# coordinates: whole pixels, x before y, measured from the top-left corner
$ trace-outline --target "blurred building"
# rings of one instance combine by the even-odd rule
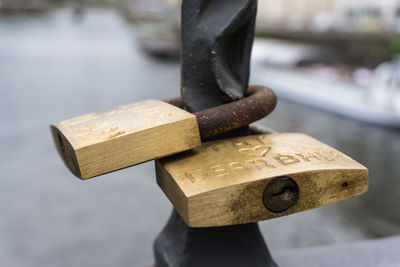
[[[258,30],[265,31],[272,29],[277,30],[303,31],[324,32],[332,30],[339,31],[372,32],[400,32],[400,0],[322,0],[282,0],[278,1],[272,0],[264,0],[259,1]],[[140,17],[143,13],[147,17],[151,14],[156,17],[168,15],[179,19],[181,0],[154,0],[150,1],[142,0],[129,0],[130,13],[135,17]]]
[[[370,31],[391,31],[400,32],[400,0],[382,0],[378,1],[372,0],[337,0],[337,4],[335,8],[335,12],[337,15],[336,23],[338,28],[343,30]]]
[[[4,13],[10,12],[14,13],[21,12],[41,12],[46,11],[50,8],[49,1],[47,0],[0,0],[0,12],[6,12]]]
[[[268,29],[304,30],[319,31],[323,31],[334,30],[338,31],[377,32],[384,31],[393,32],[400,32],[400,0],[326,0],[322,1],[316,0],[283,0],[279,1],[267,0],[259,1],[259,28],[263,30]]]
[[[312,25],[315,18],[321,14],[332,14],[334,7],[335,0],[326,0],[322,1],[318,0],[282,0],[278,1],[270,0],[259,1],[258,13],[258,25],[260,29],[264,29],[268,28],[279,29],[283,28],[293,30],[300,30],[308,28]]]

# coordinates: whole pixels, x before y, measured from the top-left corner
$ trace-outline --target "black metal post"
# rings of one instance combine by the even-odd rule
[[[173,212],[165,228],[157,238],[154,245],[155,251],[156,267],[233,267],[237,266],[250,267],[274,267],[277,265],[273,261],[267,247],[261,234],[257,223],[248,224],[225,227],[203,228],[189,228],[174,209]]]
[[[244,97],[248,86],[251,48],[253,42],[257,4],[257,0],[184,0],[182,8],[182,97],[188,110],[195,112],[236,100]],[[189,228],[174,209],[168,223],[154,243],[155,258],[157,267],[229,267],[241,266],[262,267],[276,266],[261,234],[257,223],[225,227],[203,228]],[[231,136],[246,135],[250,134],[248,127],[228,134]]]

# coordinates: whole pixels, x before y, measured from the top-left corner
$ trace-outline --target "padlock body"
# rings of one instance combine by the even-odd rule
[[[188,150],[201,145],[201,141],[196,118],[193,114],[161,101],[155,100],[148,100],[105,111],[86,115],[71,119],[51,126],[52,134],[58,151],[68,168],[79,178],[86,179],[151,160]]]
[[[157,182],[187,224],[192,227],[209,227],[233,225],[255,222],[291,214],[333,203],[359,195],[367,191],[368,187],[368,170],[363,166],[342,153],[304,134],[289,133],[283,134],[258,135],[208,142],[199,147],[187,152],[161,159],[156,161]]]

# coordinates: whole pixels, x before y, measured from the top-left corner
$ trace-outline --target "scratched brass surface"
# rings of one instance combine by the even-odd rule
[[[260,135],[210,142],[190,151],[156,161],[157,180],[159,185],[189,226],[196,227],[206,227],[232,225],[259,221],[278,217],[314,208],[344,200],[362,194],[368,190],[368,171],[365,167],[338,151],[304,134],[288,133],[282,134]],[[300,193],[297,204],[288,211],[280,213],[274,213],[267,210],[264,206],[262,197],[266,186],[274,177],[289,176],[299,185]]]
[[[79,178],[86,179],[123,168],[193,148],[201,144],[196,117],[185,111],[164,102],[156,100],[148,100],[105,111],[86,115],[67,120],[51,126],[53,137],[60,155],[69,169]]]

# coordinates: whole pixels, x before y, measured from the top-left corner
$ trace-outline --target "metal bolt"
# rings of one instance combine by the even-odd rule
[[[299,197],[299,188],[297,184],[294,180],[286,176],[278,177],[269,182],[264,191],[263,196],[263,202],[266,209],[274,213],[280,213],[285,212],[289,210],[297,204]]]

